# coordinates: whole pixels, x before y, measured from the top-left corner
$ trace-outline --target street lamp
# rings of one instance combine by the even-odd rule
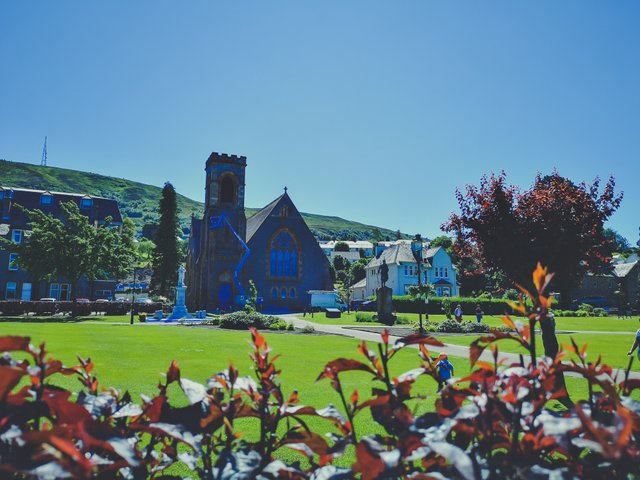
[[[133,325],[134,323],[134,312],[135,292],[136,272],[136,268],[134,265],[133,270],[133,281],[131,291],[132,291],[132,295],[130,311],[130,324]]]
[[[417,263],[418,287],[418,292],[420,296],[422,293],[422,288],[421,290],[422,282],[421,277],[422,251],[422,239],[420,234],[416,234],[411,244],[412,251]],[[424,334],[423,322],[422,315],[422,302],[419,298],[419,333]]]

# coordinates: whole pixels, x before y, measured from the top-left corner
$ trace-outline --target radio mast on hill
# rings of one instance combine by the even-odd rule
[[[47,137],[45,136],[44,144],[42,153],[41,166],[47,166]]]

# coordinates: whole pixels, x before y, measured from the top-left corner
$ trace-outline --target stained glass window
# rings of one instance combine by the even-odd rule
[[[270,273],[272,276],[285,277],[297,277],[297,254],[295,242],[289,233],[282,231],[276,235],[271,244],[270,256]]]

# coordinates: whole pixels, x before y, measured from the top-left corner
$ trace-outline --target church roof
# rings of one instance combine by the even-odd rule
[[[638,263],[637,261],[635,262],[629,263],[617,264],[614,266],[613,271],[614,275],[619,278],[623,278],[627,276],[633,269]]]
[[[278,204],[288,193],[284,193],[262,209],[252,216],[247,219],[246,228],[246,241],[248,242],[258,230],[270,215]]]

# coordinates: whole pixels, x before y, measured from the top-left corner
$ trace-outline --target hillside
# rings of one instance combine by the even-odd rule
[[[157,222],[158,218],[157,210],[162,188],[119,178],[111,177],[92,173],[54,167],[43,167],[36,165],[0,160],[0,185],[7,186],[67,192],[85,193],[117,200],[122,213],[133,220],[140,231],[145,223]],[[354,237],[358,239],[370,239],[372,230],[378,228],[384,237],[395,238],[395,232],[391,230],[355,222],[336,217],[302,213],[305,220],[316,237],[323,239],[333,238],[346,239]],[[191,215],[201,216],[203,212],[203,203],[178,194],[178,204],[180,223],[181,227],[188,227]],[[246,208],[247,217],[252,215],[259,209],[253,208]]]

